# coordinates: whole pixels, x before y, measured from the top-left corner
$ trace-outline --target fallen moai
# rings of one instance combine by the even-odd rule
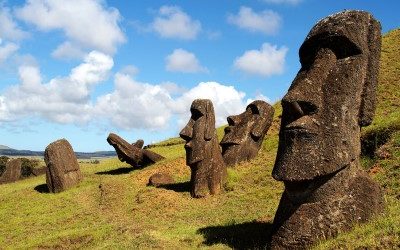
[[[4,172],[3,173],[0,177],[0,184],[2,184],[14,182],[20,179],[21,177],[21,171],[22,163],[20,159],[9,159],[6,163],[6,167]]]
[[[227,119],[228,125],[225,129],[225,134],[220,143],[224,160],[227,166],[231,166],[243,161],[247,161],[256,157],[261,147],[264,138],[272,122],[274,111],[273,107],[264,101],[260,100],[256,100],[249,104],[244,112],[238,115],[229,116]]]
[[[356,223],[366,221],[383,210],[384,202],[381,189],[360,166],[360,127],[369,125],[372,121],[374,112],[381,42],[381,33],[380,24],[369,13],[361,11],[345,11],[327,17],[318,22],[309,33],[299,51],[301,68],[281,103],[283,110],[279,139],[278,153],[272,175],[276,180],[284,182],[285,188],[273,224],[271,243],[272,249],[291,249],[306,248],[320,240],[335,236],[340,231],[347,231]]]
[[[113,133],[110,133],[107,139],[107,141],[110,145],[114,147],[115,150],[120,161],[125,162],[129,164],[134,167],[143,167],[155,163],[165,158],[158,154],[146,149],[142,149],[144,143],[143,140],[139,140],[135,143],[131,144],[126,141],[119,136]]]
[[[60,139],[48,145],[45,150],[44,156],[44,160],[47,166],[46,173],[46,181],[49,191],[55,193],[61,192],[70,188],[74,186],[80,182],[83,178],[76,156],[69,142],[65,139]]]
[[[220,193],[226,181],[227,171],[219,148],[215,126],[215,116],[213,106],[211,101],[207,99],[197,99],[192,102],[191,109],[191,117],[188,123],[180,132],[180,137],[186,141],[185,147],[186,153],[186,163],[191,169],[191,178],[190,182],[191,188],[191,196],[197,198]]]

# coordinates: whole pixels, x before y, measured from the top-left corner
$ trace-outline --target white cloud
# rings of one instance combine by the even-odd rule
[[[0,40],[0,63],[2,63],[6,60],[19,49],[19,46],[17,44],[13,43],[7,43],[3,46],[1,46],[2,44],[1,38]]]
[[[192,40],[196,38],[198,34],[201,30],[201,23],[197,20],[192,20],[190,16],[184,12],[177,6],[162,6],[158,12],[158,16],[154,20],[151,25],[152,29],[156,32],[162,37],[167,38],[176,38],[186,40]]]
[[[3,3],[0,3],[0,38],[14,41],[18,41],[28,36],[28,33],[20,29],[17,24],[13,19],[9,8],[5,7]]]
[[[113,125],[123,129],[140,128],[153,129],[166,127],[171,116],[171,111],[172,99],[166,89],[159,85],[153,85],[146,83],[142,83],[135,80],[127,74],[117,73],[114,80],[115,89],[112,93],[99,97],[96,104],[95,109],[97,116],[104,118],[109,119]]]
[[[237,26],[240,28],[253,32],[260,32],[266,34],[275,34],[279,28],[281,24],[281,18],[278,13],[270,10],[265,10],[261,12],[257,13],[252,10],[252,9],[248,7],[242,6],[239,11],[237,15],[232,14],[228,15],[228,22]]]
[[[51,55],[55,58],[60,59],[79,59],[84,57],[85,53],[79,46],[75,45],[68,41],[61,44],[53,51]]]
[[[0,98],[0,121],[4,121],[17,120],[24,117],[31,116],[38,116],[59,123],[73,123],[82,124],[88,122],[91,116],[90,94],[94,86],[107,78],[109,70],[113,67],[113,62],[112,58],[99,52],[90,52],[85,58],[84,62],[73,69],[68,77],[62,77],[54,78],[47,83],[42,83],[42,78],[39,69],[35,66],[25,65],[19,67],[19,76],[22,83],[10,87]]]
[[[200,63],[194,54],[185,50],[181,49],[175,49],[172,54],[168,55],[165,60],[166,60],[166,69],[167,71],[178,72],[188,73],[207,72],[206,68],[200,65]]]
[[[303,0],[265,0],[263,1],[267,3],[278,4],[288,4],[295,5],[301,2]]]
[[[289,49],[284,46],[278,49],[276,45],[272,45],[268,43],[264,43],[260,50],[251,50],[247,51],[241,56],[235,59],[234,67],[239,70],[249,74],[264,76],[270,76],[276,74],[280,74],[284,72],[285,57],[288,50]]]
[[[174,107],[174,111],[178,114],[180,114],[179,123],[182,126],[189,119],[190,115],[190,106],[194,99],[202,98],[203,99],[210,99],[213,103],[214,108],[216,116],[216,127],[227,123],[226,117],[233,114],[237,114],[243,112],[246,106],[246,102],[244,99],[245,93],[237,90],[232,86],[228,86],[221,84],[217,82],[201,82],[196,86],[185,93],[180,97],[176,99]]]
[[[28,23],[35,25],[40,30],[45,31],[62,30],[67,38],[69,43],[61,45],[53,54],[57,56],[65,55],[65,49],[71,50],[72,45],[81,47],[77,49],[96,50],[109,54],[115,53],[118,45],[126,41],[126,39],[118,24],[121,18],[120,14],[117,9],[106,7],[103,1],[95,0],[71,0],[67,1],[47,0],[28,0],[25,5],[15,10],[16,16],[20,19]]]

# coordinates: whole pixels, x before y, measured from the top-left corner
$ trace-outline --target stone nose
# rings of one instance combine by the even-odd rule
[[[193,135],[193,127],[194,123],[192,119],[190,119],[187,125],[181,130],[179,134],[181,138],[185,140],[186,141],[190,141],[192,139]]]

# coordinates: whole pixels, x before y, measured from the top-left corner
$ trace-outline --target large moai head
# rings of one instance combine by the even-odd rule
[[[203,197],[209,194],[216,194],[220,192],[226,179],[226,167],[219,148],[215,126],[215,115],[213,106],[211,101],[207,99],[197,99],[193,101],[190,109],[191,113],[191,117],[185,127],[181,130],[180,135],[186,142],[185,146],[186,154],[186,163],[191,169],[191,195],[194,197]]]
[[[279,139],[278,153],[273,173],[275,179],[287,182],[311,180],[317,177],[334,173],[360,157],[360,127],[370,124],[374,114],[381,41],[380,24],[369,13],[360,11],[346,11],[328,17],[317,23],[309,33],[299,51],[301,68],[285,96],[282,100],[283,111]]]
[[[275,215],[271,237],[271,249],[304,249],[321,239],[334,236],[340,231],[346,231],[358,222],[365,222],[374,215],[382,211],[384,204],[381,188],[360,168],[360,127],[371,124],[375,108],[375,101],[381,42],[380,25],[369,13],[361,11],[345,11],[327,17],[317,23],[309,33],[299,51],[301,64],[301,68],[282,101],[283,108],[277,156],[272,174],[275,179],[284,182],[285,188]]]
[[[229,116],[227,119],[228,125],[225,129],[225,134],[220,144],[222,148],[222,154],[225,162],[228,166],[237,164],[238,162],[254,158],[257,154],[261,146],[263,140],[272,122],[274,111],[273,107],[264,101],[260,100],[256,100],[249,104],[244,112],[238,115]]]

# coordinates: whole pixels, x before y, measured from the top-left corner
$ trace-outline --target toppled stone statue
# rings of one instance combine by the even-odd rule
[[[55,193],[61,192],[70,188],[78,184],[83,178],[77,159],[72,147],[69,142],[65,139],[60,139],[48,145],[45,150],[44,156],[44,160],[47,166],[46,173],[46,181],[49,191]]]
[[[20,159],[9,159],[6,163],[6,167],[4,172],[3,173],[0,177],[0,184],[2,184],[14,182],[20,179],[21,177],[21,173],[22,163]]]
[[[272,122],[274,111],[273,107],[264,101],[260,100],[256,100],[249,104],[244,112],[238,115],[231,116],[227,117],[228,125],[225,129],[225,134],[220,144],[222,148],[222,155],[227,166],[231,166],[243,161],[252,159],[257,156],[258,152],[261,147],[264,138]]]
[[[114,147],[115,150],[120,161],[125,162],[129,164],[134,167],[143,167],[155,163],[165,158],[158,154],[146,149],[142,149],[144,143],[142,139],[132,144],[129,143],[114,133],[110,133],[107,139],[107,141],[110,145]]]
[[[219,148],[215,126],[215,116],[213,106],[211,101],[207,99],[197,99],[192,102],[191,109],[191,117],[188,123],[180,132],[180,137],[186,141],[185,147],[186,153],[186,163],[191,169],[190,191],[192,197],[198,198],[220,193],[226,181],[227,171]]]
[[[382,210],[384,206],[383,195],[380,188],[360,166],[360,127],[368,125],[372,122],[374,111],[381,42],[381,33],[380,24],[369,13],[361,11],[344,11],[328,17],[318,22],[309,33],[299,51],[300,59],[302,66],[287,93],[282,100],[283,111],[279,139],[278,153],[272,175],[276,180],[284,182],[285,189],[275,216],[271,238],[271,249],[291,249],[306,248],[321,239],[333,237],[340,231],[347,231],[356,223],[366,221]]]

